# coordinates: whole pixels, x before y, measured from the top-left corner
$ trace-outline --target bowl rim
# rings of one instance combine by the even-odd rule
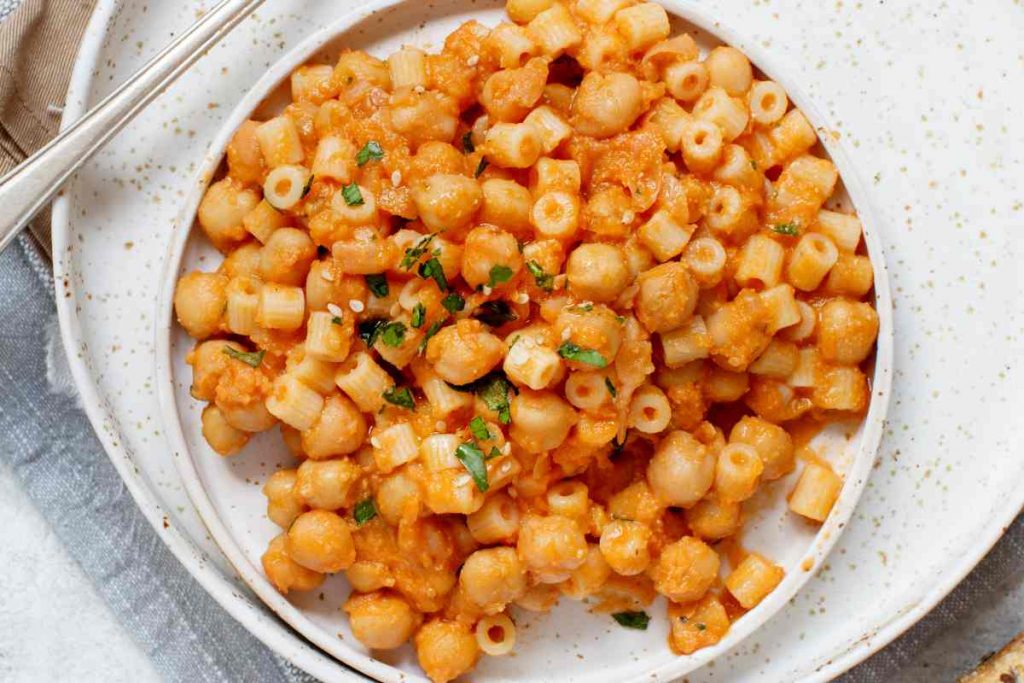
[[[164,261],[157,310],[155,350],[158,394],[165,432],[175,455],[174,461],[189,497],[211,536],[242,579],[264,604],[298,633],[337,660],[379,680],[390,682],[423,680],[384,663],[320,628],[273,588],[260,569],[250,562],[219,515],[203,485],[183,432],[176,397],[171,349],[174,326],[173,293],[201,197],[221,164],[227,144],[236,130],[289,75],[332,41],[374,15],[403,4],[409,0],[376,0],[346,14],[302,41],[275,61],[231,111],[204,157],[179,216]],[[845,478],[843,489],[830,515],[809,546],[799,567],[792,567],[778,587],[756,607],[734,623],[725,638],[717,644],[630,676],[629,681],[669,680],[702,667],[752,634],[788,603],[825,560],[852,515],[874,465],[889,404],[893,371],[893,312],[888,270],[878,231],[880,224],[862,183],[838,139],[829,133],[825,118],[795,80],[758,45],[748,40],[690,0],[656,0],[670,13],[718,39],[743,51],[757,68],[780,84],[818,132],[820,141],[834,164],[864,227],[864,236],[875,277],[875,305],[880,321],[870,406],[863,420],[860,439]]]

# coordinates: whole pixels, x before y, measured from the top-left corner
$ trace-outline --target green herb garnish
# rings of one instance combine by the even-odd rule
[[[553,291],[554,285],[554,276],[546,273],[540,265],[535,261],[526,262],[526,267],[528,271],[534,278],[537,286],[543,290],[549,292]]]
[[[518,315],[513,311],[511,306],[507,301],[501,300],[484,302],[473,311],[472,316],[475,319],[491,327],[499,327],[510,322],[518,320]]]
[[[474,178],[479,178],[489,165],[489,161],[484,157],[482,157],[479,162],[474,174]]]
[[[379,336],[383,328],[387,324],[387,320],[380,318],[374,318],[360,321],[357,326],[358,334],[367,347],[372,347]]]
[[[468,442],[460,445],[456,451],[456,456],[471,475],[477,487],[481,492],[485,492],[489,489],[489,485],[484,455],[480,448],[472,443]]]
[[[390,291],[388,282],[385,275],[381,274],[365,275],[365,281],[373,295],[378,298],[384,298],[388,296]]]
[[[617,397],[617,390],[614,384],[610,378],[605,377],[605,384],[607,389],[609,393],[613,399]]]
[[[358,526],[361,526],[377,516],[378,513],[373,498],[367,498],[357,504],[354,509],[353,514],[355,520]]]
[[[433,279],[437,284],[441,291],[444,292],[448,290],[448,283],[442,265],[436,257],[432,257],[427,261],[419,266],[418,272],[419,276],[424,279]]]
[[[395,348],[399,347],[404,343],[407,328],[402,322],[391,322],[384,325],[380,332],[380,340],[387,346]]]
[[[469,154],[475,151],[475,146],[472,139],[472,131],[468,131],[463,134],[462,139],[462,146],[464,154]]]
[[[587,303],[570,307],[569,311],[573,313],[585,313],[592,312],[595,306],[591,303]]]
[[[428,251],[429,245],[436,236],[432,234],[420,239],[414,246],[405,251],[405,255],[400,265],[403,270],[410,270],[415,263]]]
[[[359,187],[356,183],[352,183],[342,188],[342,195],[345,201],[348,206],[356,206],[363,205],[365,202]]]
[[[391,404],[411,410],[415,410],[415,402],[411,390],[406,387],[393,387],[383,392],[382,397]]]
[[[490,439],[491,435],[484,420],[480,416],[476,416],[470,421],[469,426],[471,432],[476,439],[480,441],[485,441]]]
[[[223,350],[225,354],[234,359],[242,362],[254,368],[259,368],[267,351],[263,350],[257,352],[247,352],[239,351],[231,347],[226,346]]]
[[[454,313],[461,312],[465,307],[465,299],[457,293],[451,293],[442,300],[442,304],[445,309],[454,314]]]
[[[501,452],[496,446],[491,448],[491,449],[485,458],[485,460],[490,460],[497,457],[501,457]]]
[[[488,285],[492,288],[509,281],[513,276],[513,270],[507,266],[501,265],[496,265],[491,268],[489,275],[489,280]]]
[[[798,236],[799,234],[798,225],[793,222],[775,225],[772,230],[777,233],[789,236]]]
[[[697,622],[696,627],[698,631],[705,631],[707,628],[706,624],[702,623],[698,623]]]
[[[607,367],[608,361],[599,353],[595,350],[580,346],[570,341],[566,341],[557,349],[560,356],[568,360],[590,365],[600,369]]]
[[[508,395],[509,391],[518,392],[501,371],[491,373],[476,381],[466,385],[457,385],[449,384],[453,389],[463,392],[476,394],[490,410],[497,412],[499,421],[503,424],[509,424],[511,420],[509,399]]]
[[[646,630],[648,626],[650,619],[649,615],[645,612],[641,611],[627,611],[612,614],[612,616],[618,624],[626,628],[641,630]]]
[[[342,317],[338,316],[333,316],[331,320],[332,324],[338,325],[342,325],[343,321]]]
[[[379,161],[384,157],[384,152],[378,141],[372,140],[365,144],[363,148],[357,153],[356,160],[359,167],[366,165],[370,160]]]
[[[417,303],[412,311],[411,322],[412,327],[418,329],[422,327],[425,321],[426,309],[422,303]]]

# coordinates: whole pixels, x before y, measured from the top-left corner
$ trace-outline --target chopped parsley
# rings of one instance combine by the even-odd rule
[[[361,150],[357,153],[356,158],[357,164],[360,168],[365,165],[370,161],[380,161],[384,156],[384,152],[378,141],[372,140],[367,142]]]
[[[607,367],[608,362],[600,353],[593,349],[582,347],[570,341],[565,341],[558,349],[559,355],[567,360],[573,361],[593,366],[600,369]]]
[[[387,324],[387,320],[380,318],[375,318],[360,321],[357,327],[359,336],[367,347],[372,347],[376,341],[385,325]]]
[[[462,139],[462,146],[464,154],[469,154],[475,151],[475,146],[472,139],[472,131],[468,131],[463,134]]]
[[[338,325],[342,325],[343,321],[341,316],[333,316],[331,320],[332,324]]]
[[[448,290],[448,283],[442,265],[436,257],[432,257],[427,261],[419,266],[418,272],[419,276],[424,279],[433,279],[437,284],[440,290],[444,292]]]
[[[700,631],[705,631],[707,628],[706,624],[698,622],[696,625],[697,630]]]
[[[605,384],[607,389],[609,393],[613,399],[617,397],[617,390],[614,384],[610,378],[605,377]]]
[[[442,306],[447,310],[453,314],[464,310],[466,302],[462,296],[454,292],[447,295],[442,301]]]
[[[456,450],[456,456],[470,474],[477,487],[481,492],[485,492],[489,489],[489,485],[484,454],[476,444],[467,442],[460,445]]]
[[[310,193],[314,180],[314,176],[311,174],[308,178],[306,183],[303,188],[302,197],[303,199]]]
[[[554,287],[554,276],[546,273],[540,265],[535,261],[526,262],[526,267],[528,271],[534,278],[537,286],[544,291],[551,292]]]
[[[418,329],[422,327],[425,321],[426,309],[422,303],[417,303],[412,311],[411,322],[412,327]]]
[[[365,275],[365,281],[373,295],[378,298],[384,298],[388,296],[390,291],[388,282],[385,275],[381,274]]]
[[[257,352],[244,352],[227,346],[222,350],[225,354],[234,359],[242,362],[254,368],[259,368],[267,351],[263,350]]]
[[[585,304],[577,305],[570,308],[569,311],[573,313],[585,313],[592,312],[595,306],[591,303],[587,303]]]
[[[501,457],[501,452],[496,446],[492,446],[491,450],[489,452],[485,458],[485,460],[490,460],[497,457]]]
[[[419,352],[422,353],[425,349],[430,339],[435,336],[442,326],[442,321],[435,321],[428,329],[419,347]]]
[[[487,168],[489,166],[489,162],[486,157],[482,157],[479,162],[474,174],[474,177],[479,178]]]
[[[380,332],[380,340],[387,346],[395,348],[399,347],[404,343],[407,328],[402,322],[391,322],[384,325]]]
[[[428,251],[429,245],[436,236],[432,234],[420,239],[413,247],[405,250],[405,255],[399,267],[405,270],[410,270],[415,263]]]
[[[509,391],[519,392],[501,372],[493,372],[474,382],[466,385],[448,385],[456,390],[475,394],[482,400],[489,410],[495,411],[498,415],[499,422],[503,424],[509,424],[511,420],[509,396]]]
[[[354,509],[353,514],[355,521],[360,527],[378,515],[374,499],[372,498],[367,498],[357,504]]]
[[[798,225],[792,221],[788,223],[778,224],[772,227],[772,230],[777,233],[789,236],[798,236],[799,234]]]
[[[518,320],[518,315],[513,311],[511,306],[507,301],[501,300],[484,302],[473,311],[472,316],[475,319],[491,327],[500,327],[505,324]]]
[[[750,162],[751,168],[754,170],[758,170],[758,165],[756,161],[756,160],[751,159]]]
[[[650,617],[645,611],[626,611],[612,614],[612,616],[618,624],[626,628],[641,630],[646,630],[650,621]]]
[[[469,426],[471,432],[476,439],[480,441],[485,441],[490,439],[491,435],[484,420],[480,416],[476,416],[470,421]]]
[[[489,275],[489,280],[488,285],[492,288],[509,281],[513,277],[513,273],[512,269],[504,265],[496,265],[491,268]]]
[[[356,206],[363,205],[365,202],[359,187],[356,183],[352,183],[342,188],[342,195],[345,201],[348,206]]]
[[[411,410],[415,410],[415,402],[411,390],[407,387],[392,387],[382,393],[382,397],[391,404]]]

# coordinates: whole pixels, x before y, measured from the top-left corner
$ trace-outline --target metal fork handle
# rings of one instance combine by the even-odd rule
[[[136,115],[165,90],[201,56],[257,8],[265,0],[223,0],[200,20],[145,65],[98,105],[0,180],[0,252],[4,249],[28,222],[46,205],[78,168],[96,153]]]

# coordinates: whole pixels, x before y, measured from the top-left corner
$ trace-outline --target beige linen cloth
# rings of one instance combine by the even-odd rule
[[[52,138],[58,131],[71,69],[96,0],[23,0],[0,25],[0,177]],[[47,255],[51,255],[50,218],[48,209],[30,225],[31,233]]]

